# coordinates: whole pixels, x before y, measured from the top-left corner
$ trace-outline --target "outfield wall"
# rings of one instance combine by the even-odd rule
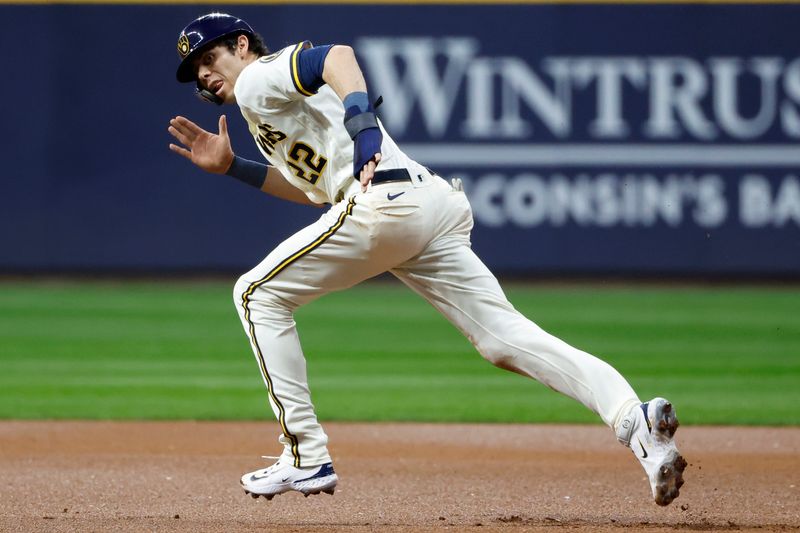
[[[542,4],[225,5],[223,9],[248,20],[275,49],[302,39],[354,45],[374,96],[382,95],[381,118],[405,150],[442,175],[464,177],[475,215],[474,247],[493,269],[520,274],[672,274],[794,276],[800,271],[800,136],[800,4]],[[202,174],[168,150],[167,120],[181,113],[214,128],[219,109],[195,100],[189,87],[174,83],[177,33],[187,21],[220,5],[78,4],[18,5],[0,3],[0,33],[4,38],[4,83],[9,97],[2,114],[0,202],[0,272],[56,270],[243,270],[253,265],[278,242],[320,214],[314,209],[285,205],[226,178]],[[260,157],[236,108],[227,109],[236,152],[251,158]]]

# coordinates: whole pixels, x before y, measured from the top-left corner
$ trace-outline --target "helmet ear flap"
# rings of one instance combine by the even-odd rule
[[[212,103],[220,106],[224,104],[224,100],[217,95],[210,91],[199,86],[199,82],[195,94],[201,100],[205,102]]]

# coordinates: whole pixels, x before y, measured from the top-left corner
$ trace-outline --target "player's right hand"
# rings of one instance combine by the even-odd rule
[[[178,116],[170,120],[169,133],[187,148],[173,144],[169,145],[170,150],[183,156],[202,169],[212,173],[223,174],[229,169],[234,157],[227,129],[226,115],[221,115],[219,121],[219,134],[214,134],[205,130],[187,118]]]

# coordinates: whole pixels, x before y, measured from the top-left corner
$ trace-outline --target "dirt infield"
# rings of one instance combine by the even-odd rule
[[[271,423],[115,422],[0,422],[0,531],[211,531],[403,531],[589,531],[594,532],[700,530],[800,531],[800,429],[681,427],[678,441],[690,464],[681,497],[665,509],[652,503],[643,473],[631,453],[618,445],[610,431],[600,426],[376,424],[326,424],[340,484],[334,496],[322,495],[305,498],[294,492],[269,501],[249,499],[238,485],[239,474],[262,465],[259,455],[278,453],[277,426]]]

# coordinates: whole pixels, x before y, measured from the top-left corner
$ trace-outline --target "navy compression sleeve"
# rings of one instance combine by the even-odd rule
[[[245,159],[235,155],[234,158],[226,174],[260,190],[266,180],[268,166],[261,163]]]

